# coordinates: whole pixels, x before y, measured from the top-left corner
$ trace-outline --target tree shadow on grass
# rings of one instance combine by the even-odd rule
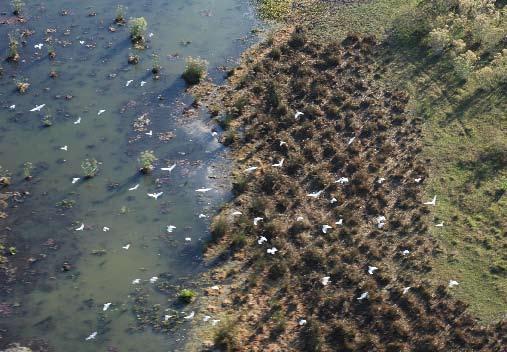
[[[500,146],[496,146],[490,148],[479,155],[476,160],[460,162],[458,163],[458,167],[463,170],[469,170],[472,174],[469,180],[471,182],[475,182],[476,187],[479,187],[483,181],[494,178],[503,170],[507,169],[507,149]]]

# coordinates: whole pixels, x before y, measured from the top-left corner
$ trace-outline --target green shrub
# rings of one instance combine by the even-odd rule
[[[86,159],[81,163],[81,167],[83,171],[85,179],[86,178],[92,178],[97,175],[97,174],[99,170],[98,163],[96,159]]]
[[[223,216],[220,216],[216,218],[212,224],[211,231],[211,238],[213,242],[217,242],[226,234],[227,230],[228,224],[226,220]]]
[[[141,17],[137,18],[131,19],[129,23],[130,27],[130,33],[131,39],[133,43],[140,43],[144,41],[144,35],[147,29],[147,22],[144,17]]]
[[[14,35],[9,34],[8,54],[8,55],[7,59],[11,61],[15,61],[15,62],[19,60],[19,55],[18,46],[19,44],[17,40]]]
[[[236,351],[240,345],[236,336],[236,330],[235,325],[231,322],[227,322],[220,325],[220,327],[216,330],[214,338],[214,343],[216,347],[223,351],[229,352]]]
[[[13,7],[13,14],[17,16],[19,16],[22,12],[25,6],[25,2],[24,4],[21,0],[12,0],[11,3],[12,9]]]
[[[118,5],[116,11],[115,22],[119,24],[123,24],[126,22],[125,19],[125,7],[124,9],[123,5]]]
[[[188,57],[186,61],[186,65],[185,70],[182,75],[183,79],[189,84],[192,85],[197,84],[206,76],[208,63],[205,59],[196,58]]]
[[[180,300],[187,304],[192,302],[196,296],[196,294],[193,290],[187,289],[182,289],[179,293],[178,297],[179,297]]]
[[[141,167],[140,170],[141,172],[146,174],[150,173],[153,169],[154,168],[153,164],[157,159],[153,151],[147,150],[142,152],[141,152],[138,160]]]

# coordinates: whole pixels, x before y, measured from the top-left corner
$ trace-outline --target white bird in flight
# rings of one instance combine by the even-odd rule
[[[353,138],[350,138],[347,144],[348,145],[349,145],[354,141],[356,137],[351,137]]]
[[[109,227],[105,226],[103,228],[103,232],[107,232],[111,229]]]
[[[140,84],[141,88],[142,87],[148,82],[142,81],[141,81]]]
[[[79,227],[74,230],[76,231],[83,231],[85,226],[83,222]]]
[[[422,203],[425,205],[430,205],[434,206],[436,205],[436,201],[437,197],[436,194],[431,201],[426,202]]]
[[[343,223],[343,219],[341,218],[340,217],[339,221],[335,222],[336,225],[342,225]]]
[[[320,191],[312,193],[307,194],[308,197],[311,197],[316,198],[320,196],[324,190],[320,190]]]
[[[273,167],[282,167],[283,165],[284,160],[283,158],[280,160],[281,161],[275,164],[272,164]]]
[[[172,172],[172,171],[176,166],[176,164],[174,164],[169,167],[161,168],[162,171],[167,171]]]
[[[14,110],[16,108],[16,104],[15,106],[14,104],[10,106],[9,109]]]
[[[274,255],[278,250],[276,247],[272,247],[271,249],[267,249],[267,253]]]
[[[378,271],[378,268],[374,266],[368,266],[368,272],[371,276],[377,269]]]
[[[263,218],[261,217],[255,217],[253,221],[253,222],[255,226],[259,223],[258,222],[263,220]]]
[[[87,337],[86,338],[85,340],[88,341],[96,338],[97,334],[96,330],[95,332],[94,332]]]
[[[34,49],[35,48],[39,50],[41,50],[44,45],[43,43],[39,43],[39,44],[34,45]]]
[[[84,45],[85,41],[81,41],[83,40],[79,41],[80,45]]]
[[[59,150],[68,151],[68,146],[66,145],[59,148],[61,149]]]
[[[72,184],[73,184],[77,183],[80,179],[81,178],[73,178],[72,180]]]
[[[407,292],[409,291],[411,287],[404,287],[402,293],[403,294],[409,293]]]
[[[81,123],[81,117],[77,117],[79,118],[75,121],[73,123],[76,125]]]
[[[267,238],[263,236],[261,236],[258,240],[257,242],[259,243],[257,244],[261,244],[267,241]]]
[[[368,292],[364,292],[360,295],[361,296],[356,299],[360,301],[361,301],[366,298],[368,298],[369,295]]]
[[[249,173],[259,168],[257,167],[250,167],[244,170],[246,171],[244,172]]]
[[[443,227],[444,226],[444,222],[443,221],[438,224],[435,224],[436,227]]]
[[[333,183],[346,184],[349,182],[349,178],[345,177],[342,177],[340,178],[336,181]]]
[[[242,212],[238,211],[235,211],[231,214],[234,216],[242,215]]]
[[[448,286],[450,288],[454,287],[455,286],[459,285],[459,283],[458,282],[454,280],[450,280]]]
[[[154,135],[153,134],[153,132],[151,129],[149,132],[145,133],[145,135],[150,136]]]
[[[138,189],[139,185],[140,184],[136,184],[136,185],[128,189],[129,191],[133,191]]]
[[[294,116],[295,119],[297,119],[301,116],[305,114],[304,113],[297,110],[296,111],[296,112]]]
[[[286,145],[288,144],[284,141],[280,141],[279,147],[280,145],[280,147],[284,145]]]
[[[201,188],[194,191],[201,193],[205,193],[213,189],[211,188]]]
[[[106,303],[103,305],[103,311],[107,311],[112,303],[110,302]]]
[[[129,80],[127,81],[125,86],[128,87],[133,81],[134,80]]]
[[[401,252],[403,256],[404,255],[405,256],[409,254],[411,252],[407,249],[406,249]]]
[[[130,244],[126,244],[128,245],[122,246],[123,249],[128,250],[130,248]]]
[[[330,278],[329,276],[325,276],[327,277],[323,277],[321,280],[321,282],[323,286],[327,286],[329,284]]]
[[[147,193],[148,196],[155,199],[156,201],[163,193],[164,192],[160,192],[158,193]]]
[[[204,214],[199,214],[198,217],[199,219],[204,218],[206,218],[206,215]]]
[[[185,237],[185,241],[187,242],[191,242],[191,238],[189,237]]]
[[[193,311],[188,315],[183,317],[184,319],[189,320],[193,319],[194,315],[195,317],[195,312]]]
[[[167,321],[172,317],[174,316],[170,315],[164,315],[164,321]]]
[[[149,282],[153,284],[154,283],[157,281],[158,281],[158,277],[154,276],[155,277],[151,277],[149,280]]]
[[[140,283],[140,279],[138,277],[136,280],[135,278],[132,282],[132,284],[139,284]]]
[[[333,204],[337,202],[337,199],[334,197],[330,200],[330,204]]]
[[[377,182],[378,184],[382,184],[385,179],[384,177],[380,177]]]
[[[305,219],[301,216],[298,216],[296,219],[296,221],[302,221]]]
[[[167,226],[167,231],[168,233],[172,233],[175,228],[176,230],[176,226],[170,225]]]
[[[46,104],[41,104],[43,105],[36,105],[36,107],[34,107],[34,108],[29,111],[31,112],[39,111],[44,107],[45,107]]]
[[[332,227],[326,224],[324,225],[322,225],[322,231],[325,235],[326,234],[328,229],[332,229]]]
[[[300,319],[298,323],[299,326],[302,326],[306,325],[307,321],[307,320],[304,319]]]
[[[99,110],[97,114],[99,116],[105,112],[107,111],[105,110]]]
[[[417,183],[419,183],[422,179],[420,176],[419,178],[415,178],[414,181]]]
[[[380,229],[384,227],[385,226],[385,222],[386,220],[385,216],[383,216],[381,215],[376,218],[378,228]]]

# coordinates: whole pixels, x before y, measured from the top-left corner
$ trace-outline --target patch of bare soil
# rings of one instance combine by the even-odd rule
[[[209,338],[203,350],[259,351],[503,351],[507,345],[507,321],[486,328],[466,312],[466,305],[450,296],[448,282],[421,281],[420,274],[431,270],[430,260],[439,250],[427,231],[431,206],[423,205],[422,184],[427,175],[425,161],[420,158],[420,120],[406,111],[407,93],[382,89],[375,61],[376,39],[350,36],[343,41],[321,45],[310,41],[299,27],[291,34],[253,49],[240,68],[232,72],[229,86],[195,88],[202,102],[217,113],[224,131],[222,138],[232,149],[237,162],[234,187],[235,198],[214,220],[212,232],[215,242],[208,249],[208,259],[222,262],[211,276],[212,285],[220,285],[219,293],[205,297],[203,310],[223,318],[211,338],[208,331],[200,334]]]

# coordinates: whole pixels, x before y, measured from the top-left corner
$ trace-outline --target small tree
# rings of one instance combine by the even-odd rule
[[[10,61],[15,62],[19,61],[20,55],[19,57],[18,46],[19,44],[17,40],[14,36],[14,35],[9,34],[9,38],[8,55],[7,59]]]
[[[135,18],[131,20],[130,19],[129,25],[130,23],[130,31],[131,39],[134,44],[136,44],[144,42],[144,33],[146,32],[147,28],[147,22],[144,17],[138,17],[140,18]]]
[[[147,174],[151,172],[154,168],[153,164],[157,159],[155,156],[153,151],[147,150],[142,152],[141,153],[139,159],[139,163],[141,167],[140,170],[142,173]]]
[[[190,85],[198,84],[206,75],[208,62],[204,59],[188,57],[186,61],[186,66],[185,70],[182,75],[183,79]]]
[[[96,159],[86,159],[81,163],[81,167],[83,170],[85,179],[86,178],[92,178],[97,175],[97,174],[99,170],[98,163]]]
[[[25,2],[24,4],[21,0],[12,0],[11,3],[11,5],[13,9],[13,14],[16,16],[20,16],[25,6]]]
[[[116,10],[115,23],[120,24],[124,24],[126,23],[125,16],[125,7],[124,9],[123,5],[118,5]]]

